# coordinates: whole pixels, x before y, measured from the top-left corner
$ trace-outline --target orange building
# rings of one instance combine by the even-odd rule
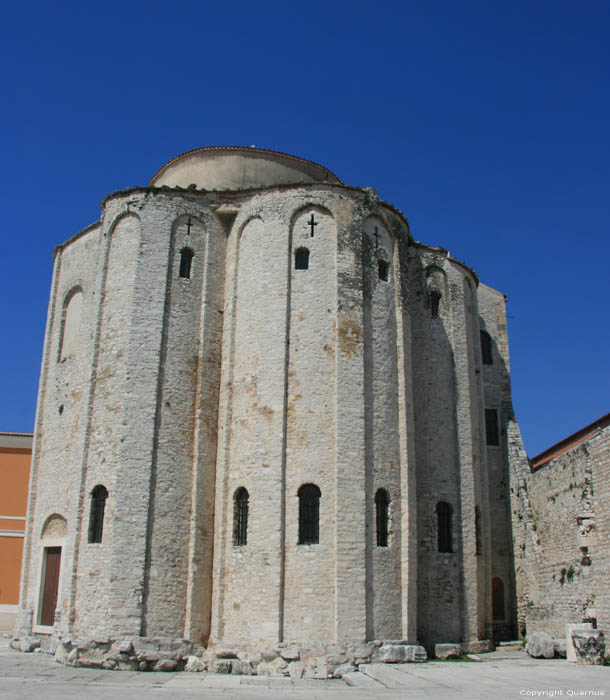
[[[28,494],[29,477],[32,449],[32,434],[0,432],[0,631],[12,630],[19,601],[19,588]]]

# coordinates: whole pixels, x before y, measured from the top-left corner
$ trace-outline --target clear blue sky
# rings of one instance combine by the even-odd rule
[[[32,431],[54,247],[99,217],[99,203],[110,191],[145,183],[164,162],[186,150],[205,145],[253,145],[288,152],[326,165],[348,184],[377,187],[380,196],[405,212],[416,240],[445,247],[476,270],[481,280],[507,294],[514,404],[530,456],[610,410],[609,323],[610,203],[610,2],[546,0],[401,2],[311,1],[306,3],[264,2],[38,2],[5,5],[0,36],[3,71],[0,141],[3,248],[0,288],[2,311],[0,431]]]

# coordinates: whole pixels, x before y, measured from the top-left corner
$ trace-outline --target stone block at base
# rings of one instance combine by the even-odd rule
[[[434,649],[435,657],[442,660],[459,658],[463,655],[463,651],[461,645],[457,644],[449,643],[443,644],[436,644]]]
[[[427,660],[427,654],[424,647],[418,645],[396,644],[384,644],[379,649],[378,661],[385,663],[423,662]]]

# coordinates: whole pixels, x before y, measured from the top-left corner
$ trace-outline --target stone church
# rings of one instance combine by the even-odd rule
[[[81,649],[103,654],[123,643],[122,655],[150,667],[177,645],[226,651],[225,658],[251,658],[263,649],[290,649],[279,663],[305,657],[307,650],[343,658],[382,643],[398,646],[456,643],[473,652],[518,635],[508,472],[511,449],[522,444],[512,411],[504,295],[480,282],[475,272],[446,251],[413,241],[406,218],[372,189],[347,186],[327,168],[297,157],[252,147],[210,147],[190,151],[166,163],[145,186],[114,192],[103,201],[101,218],[56,248],[38,401],[18,635],[38,635],[56,647],[63,640],[88,639]],[[157,653],[135,655],[148,643]]]

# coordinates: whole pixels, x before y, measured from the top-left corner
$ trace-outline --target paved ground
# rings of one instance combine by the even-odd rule
[[[504,651],[483,655],[480,663],[446,662],[396,665],[374,664],[364,666],[362,673],[351,674],[347,682],[343,680],[318,681],[260,677],[230,676],[207,673],[145,673],[95,670],[68,667],[54,662],[50,656],[40,653],[24,654],[8,649],[8,639],[0,637],[0,700],[193,700],[273,700],[277,699],[314,700],[442,700],[451,698],[461,700],[515,700],[537,698],[581,698],[610,697],[610,667],[577,666],[562,660],[533,660],[522,652]]]

